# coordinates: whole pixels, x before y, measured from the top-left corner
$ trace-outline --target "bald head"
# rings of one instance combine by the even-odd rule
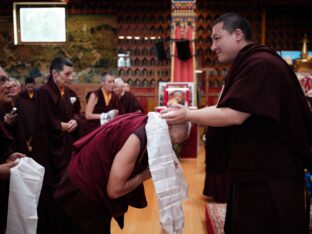
[[[185,123],[187,124],[180,124],[172,125],[168,125],[169,133],[171,140],[173,144],[179,144],[184,142],[189,136],[189,127],[190,127],[189,123]]]

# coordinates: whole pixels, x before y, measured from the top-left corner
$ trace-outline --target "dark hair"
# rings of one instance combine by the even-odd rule
[[[230,33],[233,33],[236,29],[240,29],[243,33],[246,41],[251,41],[252,34],[250,25],[248,21],[244,18],[236,13],[227,13],[223,15],[222,15],[215,20],[213,24],[213,26],[219,23],[223,23],[223,29],[224,29]]]
[[[56,70],[58,72],[62,71],[65,65],[66,66],[73,67],[73,63],[68,58],[62,57],[55,57],[52,61],[50,65],[50,70],[49,68],[51,78],[52,76],[52,70]]]
[[[101,75],[101,81],[105,81],[107,76],[113,76],[115,75],[111,72],[103,72]]]
[[[25,84],[35,84],[35,81],[33,77],[27,77],[25,80]]]

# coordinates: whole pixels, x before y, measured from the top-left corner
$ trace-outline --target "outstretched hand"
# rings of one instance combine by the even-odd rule
[[[188,109],[183,105],[177,104],[173,104],[172,106],[160,112],[160,117],[166,120],[168,124],[179,124],[188,122],[187,118],[188,114]]]

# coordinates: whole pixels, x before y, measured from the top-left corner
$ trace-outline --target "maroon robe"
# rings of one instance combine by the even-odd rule
[[[35,117],[33,143],[33,158],[40,164],[45,167],[45,174],[39,202],[38,213],[38,233],[42,233],[46,234],[51,233],[60,233],[61,227],[60,221],[61,217],[53,199],[53,193],[69,162],[72,150],[73,137],[74,133],[69,133],[62,131],[61,122],[67,122],[73,118],[72,107],[70,100],[70,94],[67,88],[65,86],[63,98],[53,79],[49,79],[48,82],[39,89],[37,97],[35,101]]]
[[[226,233],[305,233],[305,227],[304,216],[303,167],[312,168],[312,158],[310,149],[312,138],[312,117],[298,80],[291,68],[272,50],[259,45],[251,44],[244,47],[234,60],[225,80],[225,87],[217,107],[228,107],[243,112],[252,114],[244,123],[238,126],[226,127],[225,136],[227,143],[224,147],[229,156],[229,172],[231,181],[230,196],[228,202],[225,229]]]
[[[93,113],[99,114],[105,112],[107,112],[114,109],[117,109],[119,115],[124,113],[124,111],[121,105],[117,95],[113,92],[110,94],[112,94],[110,102],[106,105],[103,93],[101,89],[102,88],[99,89],[92,92],[93,93],[94,93],[98,99],[97,103],[94,107]],[[81,137],[89,133],[95,129],[96,128],[100,126],[100,120],[98,119],[96,120],[87,120],[83,130],[81,130]],[[88,95],[89,97],[91,93],[90,92],[87,96],[87,101],[88,99]]]
[[[122,106],[124,110],[124,113],[130,113],[134,112],[139,111],[143,112],[143,109],[140,104],[137,98],[130,92],[128,92],[126,91],[123,96],[122,95],[119,99]]]
[[[0,180],[0,234],[4,234],[6,229],[7,214],[8,204],[9,184],[9,179],[5,179],[7,180]],[[5,163],[7,158],[13,151],[12,145],[13,143],[13,139],[4,126],[4,122],[0,122],[0,164],[1,164]]]
[[[3,123],[3,125],[6,129],[9,135],[14,139],[12,145],[12,146],[16,152],[24,153],[24,154],[28,155],[29,151],[28,150],[26,139],[25,131],[22,123],[24,115],[22,109],[22,108],[18,109],[17,110],[15,120],[15,121],[10,124]],[[11,102],[0,106],[0,119],[3,119],[5,114],[10,112],[12,108]]]
[[[34,104],[35,103],[35,99],[37,95],[38,91],[37,87],[35,90],[34,88],[34,93],[32,97],[30,97],[28,92],[26,91],[28,90],[24,90],[20,93],[20,97],[29,101],[30,101]]]
[[[34,120],[35,112],[35,100],[37,96],[38,90],[37,88],[36,90],[35,88],[33,97],[30,98],[29,94],[28,94],[27,90],[22,91],[19,96],[21,97],[18,100],[19,105],[21,105],[24,113],[25,117],[23,117],[25,121],[24,124],[26,138],[32,137],[33,131]]]
[[[114,217],[118,220],[121,227],[123,226],[123,215],[127,210],[129,205],[139,208],[143,208],[147,205],[145,197],[143,185],[141,185],[131,192],[117,199],[110,199],[107,194],[107,185],[112,164],[115,157],[131,134],[135,134],[139,137],[141,144],[141,150],[131,177],[133,177],[142,171],[147,167],[147,155],[145,151],[146,143],[145,125],[147,120],[147,116],[139,113],[133,113],[122,115],[115,118],[92,132],[75,143],[71,161],[68,167],[66,175],[55,194],[56,198],[64,208],[68,216],[86,233],[103,233],[103,227],[108,233],[109,229],[110,217]]]
[[[208,127],[205,136],[205,156],[206,170],[203,194],[207,196],[212,197],[216,202],[225,203],[227,200],[228,189],[229,185],[228,174],[227,167],[228,169],[228,159],[224,147],[227,143],[225,142],[224,133],[224,129],[215,127]]]
[[[32,103],[32,101],[18,97],[16,101],[15,102],[15,106],[17,109],[17,120],[20,124],[23,129],[26,139],[27,140],[31,138],[32,138],[33,133],[34,117],[34,111],[35,113],[34,107],[34,103]]]

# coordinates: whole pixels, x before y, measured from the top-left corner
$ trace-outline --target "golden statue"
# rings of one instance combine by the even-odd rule
[[[301,57],[300,59],[296,59],[294,64],[294,68],[296,72],[306,72],[311,73],[312,71],[312,59],[308,54],[308,45],[309,41],[306,34],[305,34],[302,43],[303,41],[303,44],[301,52]]]

